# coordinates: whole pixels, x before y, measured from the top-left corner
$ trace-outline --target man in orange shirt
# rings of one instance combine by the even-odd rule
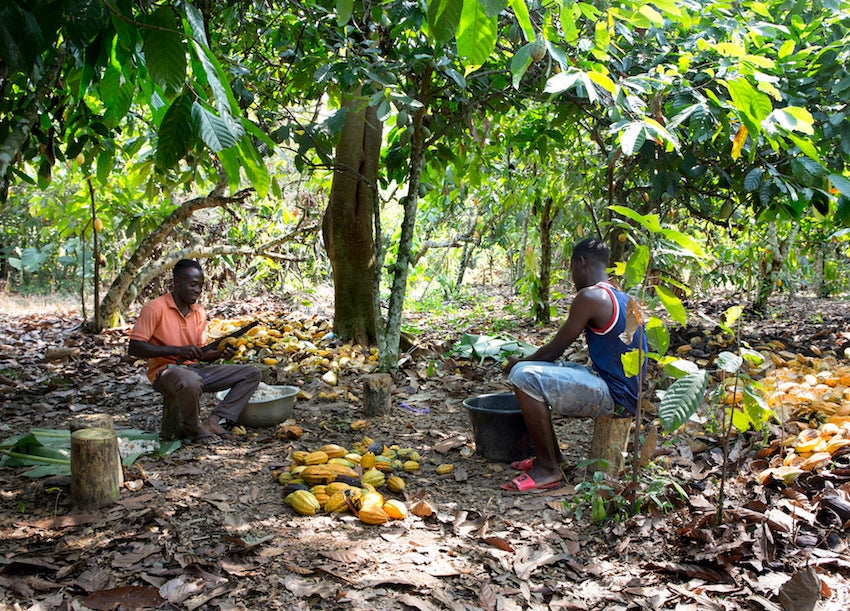
[[[203,288],[204,276],[200,265],[196,260],[182,259],[175,266],[173,272],[173,291],[153,300],[144,306],[131,333],[128,350],[131,356],[149,359],[148,377],[157,391],[176,398],[180,408],[183,435],[196,442],[209,443],[219,436],[226,436],[230,433],[221,426],[222,419],[234,424],[261,381],[261,372],[251,365],[201,364],[232,356],[235,348],[229,346],[223,350],[201,350],[206,342],[207,317],[204,309],[197,302]],[[205,420],[200,420],[200,397],[203,392],[215,392],[228,388],[232,389]]]

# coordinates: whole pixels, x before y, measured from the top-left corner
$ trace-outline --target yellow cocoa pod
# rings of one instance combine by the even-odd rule
[[[367,524],[374,525],[386,523],[389,519],[389,515],[379,506],[359,511],[359,517],[361,521]]]
[[[318,494],[314,494],[314,496],[321,506],[323,507],[330,497],[331,496],[326,493],[322,493]]]
[[[305,451],[295,451],[292,455],[293,463],[296,465],[300,465],[304,464],[304,459],[309,453]]]
[[[287,471],[285,471],[280,473],[277,479],[280,484],[285,485],[292,479],[292,473]]]
[[[301,515],[313,515],[322,509],[316,497],[308,491],[304,490],[298,490],[286,496],[284,500],[286,504],[292,507],[295,511]]]
[[[342,457],[344,458],[350,462],[354,464],[360,464],[362,456],[359,454],[352,452],[351,452]]]
[[[374,467],[375,468],[383,472],[389,472],[393,470],[393,465],[392,461],[388,458],[384,456],[376,456]]]
[[[273,366],[277,364],[279,361],[275,358],[267,357],[262,360],[262,361],[265,365],[269,366]]]
[[[328,513],[340,513],[344,512],[349,508],[345,498],[345,491],[337,491],[332,494],[324,504],[324,511]]]
[[[338,475],[342,475],[356,479],[358,477],[358,473],[352,468],[341,464],[332,463],[328,463],[327,465],[321,465],[337,473]]]
[[[441,464],[436,467],[436,473],[441,475],[451,473],[453,469],[453,464]]]
[[[410,460],[419,462],[421,457],[419,453],[419,452],[414,450],[414,451],[410,452],[408,459]]]
[[[419,462],[412,460],[408,460],[403,463],[403,470],[407,472],[413,472],[418,471],[420,467]]]
[[[327,484],[334,481],[338,474],[335,470],[330,468],[326,465],[308,465],[300,473],[301,478],[310,485]]]
[[[406,518],[408,512],[405,504],[401,501],[394,499],[390,499],[384,503],[383,509],[391,519],[397,520]]]
[[[385,478],[384,473],[377,469],[373,468],[363,473],[360,481],[364,484],[368,484],[375,487],[375,488],[379,487],[385,483]]]
[[[375,464],[376,458],[375,453],[368,451],[361,455],[360,465],[364,469],[369,469],[373,468]]]
[[[353,468],[356,464],[344,458],[340,457],[333,457],[328,459],[328,465],[332,464],[341,465],[349,468]]]
[[[386,485],[389,490],[393,492],[400,492],[404,490],[405,486],[405,482],[401,477],[395,476],[390,476],[386,481]]]
[[[93,223],[94,229],[97,232],[101,232],[103,229],[103,223],[101,219],[99,218],[95,218]]]
[[[334,444],[327,444],[317,449],[326,453],[329,458],[337,458],[345,456],[347,450],[341,446]]]
[[[323,451],[319,450],[312,452],[308,453],[304,458],[304,465],[319,465],[327,463],[329,456]]]
[[[385,500],[381,494],[375,491],[368,492],[365,492],[358,500],[357,504],[360,510],[367,510],[374,507],[381,508],[384,504]]]
[[[326,485],[324,490],[329,494],[333,495],[334,493],[339,492],[346,490],[351,487],[350,485],[342,482],[333,482]]]
[[[318,494],[323,494],[327,491],[325,485],[314,485],[309,490],[314,496]]]
[[[294,476],[300,476],[301,472],[305,469],[306,469],[306,465],[299,465],[292,467],[290,471],[293,475]]]
[[[243,436],[247,434],[247,431],[245,427],[240,425],[236,425],[231,429],[231,433],[235,436]]]

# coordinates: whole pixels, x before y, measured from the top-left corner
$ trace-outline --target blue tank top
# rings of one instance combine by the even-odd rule
[[[634,414],[636,410],[639,380],[637,376],[627,377],[623,370],[621,355],[638,347],[639,335],[642,340],[644,355],[647,350],[646,333],[635,333],[631,344],[625,344],[619,336],[625,331],[627,305],[630,298],[626,293],[617,289],[608,282],[600,282],[592,286],[605,290],[609,295],[613,304],[613,314],[610,321],[601,330],[586,326],[585,333],[589,354],[594,367],[609,387],[614,403],[625,408]]]

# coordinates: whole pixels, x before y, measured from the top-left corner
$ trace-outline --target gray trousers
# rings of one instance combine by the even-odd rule
[[[201,426],[200,409],[200,398],[203,392],[216,392],[230,388],[230,392],[224,398],[212,411],[212,415],[235,422],[261,381],[262,374],[258,368],[249,365],[207,364],[185,365],[171,366],[160,372],[153,384],[154,389],[177,400],[180,409],[183,435],[193,439],[207,434]]]

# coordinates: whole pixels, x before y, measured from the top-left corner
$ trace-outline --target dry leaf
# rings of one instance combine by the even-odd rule
[[[808,567],[796,573],[780,588],[779,601],[783,611],[812,611],[819,599],[821,587],[820,580],[812,567]]]

